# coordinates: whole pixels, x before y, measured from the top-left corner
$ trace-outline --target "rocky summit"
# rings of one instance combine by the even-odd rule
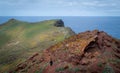
[[[71,38],[66,39],[63,41],[52,46],[47,49],[44,50],[41,54],[37,53],[32,56],[25,61],[25,62],[18,64],[15,70],[9,72],[26,73],[120,73],[120,40],[112,37],[106,33],[102,31],[95,30],[93,31],[88,31],[80,33],[76,35],[69,37]]]

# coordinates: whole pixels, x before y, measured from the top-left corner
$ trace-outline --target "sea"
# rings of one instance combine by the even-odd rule
[[[15,19],[23,21],[32,22],[37,22],[46,20],[57,19],[61,19],[63,20],[66,27],[70,27],[74,32],[78,33],[83,32],[88,30],[92,30],[90,31],[97,29],[101,31],[105,31],[106,32],[113,37],[120,39],[120,16],[0,16],[0,25],[1,25],[6,22],[10,19],[14,18]]]

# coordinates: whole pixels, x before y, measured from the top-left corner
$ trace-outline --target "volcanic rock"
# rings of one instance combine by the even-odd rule
[[[33,56],[35,57],[31,60],[29,59],[22,64],[27,64],[26,68],[22,69],[24,67],[18,67],[16,68],[17,72],[22,73],[22,70],[27,69],[26,72],[27,73],[33,73],[37,72],[44,73],[120,73],[120,40],[114,38],[110,36],[106,33],[102,31],[95,30],[93,31],[89,31],[80,33],[65,40],[64,41],[52,46],[47,49],[43,51],[42,55]],[[51,60],[53,63],[53,65],[51,67],[49,63]],[[33,64],[32,61],[32,60],[36,60],[35,61]],[[30,68],[27,67],[31,66],[30,67]],[[25,65],[20,65],[23,66]],[[20,68],[19,70],[17,69]],[[30,65],[32,64],[32,66]]]

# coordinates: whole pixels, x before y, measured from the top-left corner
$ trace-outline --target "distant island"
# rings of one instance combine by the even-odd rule
[[[34,23],[30,23],[17,20],[13,19],[12,19],[7,22],[1,25],[0,28],[0,41],[1,39],[0,46],[0,72],[19,73],[120,73],[120,40],[112,37],[105,32],[103,31],[95,30],[91,31],[87,30],[84,32],[77,34],[70,28],[69,27],[65,27],[63,21],[59,19],[55,20],[47,20],[39,22]]]

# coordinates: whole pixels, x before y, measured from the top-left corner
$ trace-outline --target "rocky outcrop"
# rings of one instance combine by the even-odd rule
[[[71,37],[67,39],[62,42],[52,46],[45,50],[44,50],[42,55],[32,56],[32,60],[29,59],[25,62],[21,64],[23,65],[18,65],[18,66],[15,71],[18,72],[22,73],[22,71],[25,71],[29,73],[41,72],[42,73],[120,73],[120,40],[115,39],[110,36],[106,33],[102,31],[95,30],[93,31],[87,31]],[[24,69],[21,69],[21,66],[26,66]],[[53,64],[51,67],[50,63],[52,60]]]
[[[64,27],[64,22],[61,20],[57,20],[54,25],[54,26],[59,27]]]

